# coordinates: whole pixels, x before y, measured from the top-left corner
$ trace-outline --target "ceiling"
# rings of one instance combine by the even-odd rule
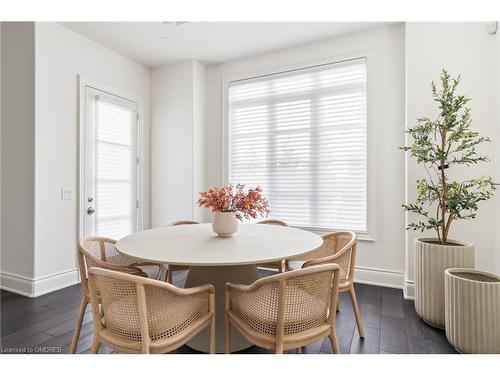
[[[390,24],[386,22],[63,22],[62,25],[130,58],[147,66],[154,67],[190,59],[197,59],[208,65],[232,60],[325,39],[349,33],[362,31]]]

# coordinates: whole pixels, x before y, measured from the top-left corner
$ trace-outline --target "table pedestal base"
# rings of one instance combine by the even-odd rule
[[[186,288],[207,284],[211,284],[215,287],[216,321],[216,341],[217,353],[224,353],[224,287],[226,282],[230,282],[244,284],[250,284],[258,279],[257,268],[255,265],[243,265],[245,266],[195,267],[191,267],[188,274],[185,285]],[[209,352],[209,340],[208,329],[197,335],[186,344],[193,349],[203,352]],[[231,329],[231,352],[240,351],[253,345],[242,337],[236,329]]]

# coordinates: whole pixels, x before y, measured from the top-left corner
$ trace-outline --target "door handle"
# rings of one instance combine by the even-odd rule
[[[95,211],[96,210],[92,207],[89,207],[87,210],[88,215],[92,215]]]

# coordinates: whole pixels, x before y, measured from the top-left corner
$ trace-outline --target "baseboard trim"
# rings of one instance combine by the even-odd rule
[[[28,278],[23,276],[5,272],[0,273],[0,289],[8,291],[32,298],[36,297],[64,288],[78,283],[79,281],[78,269],[76,268],[50,275],[37,278]]]
[[[55,274],[39,278],[36,279],[34,283],[34,297],[35,297],[55,291],[78,283],[79,279],[78,269],[76,268],[69,270],[65,271]]]
[[[405,280],[405,285],[403,290],[404,298],[408,300],[415,300],[415,288],[414,281],[410,280]]]
[[[0,275],[0,289],[22,295],[28,297],[33,297],[33,280],[20,275],[3,272]]]
[[[404,273],[402,272],[381,269],[365,267],[355,267],[354,280],[357,283],[380,286],[401,289],[404,291],[405,282]],[[262,267],[258,267],[267,270],[271,270],[273,269]]]
[[[354,275],[354,281],[358,283],[387,287],[401,289],[403,289],[404,285],[404,273],[402,272],[380,269],[364,267],[356,267]]]
[[[36,297],[79,283],[79,277],[78,270],[77,268],[34,279],[22,276],[4,272],[0,273],[0,289],[8,291],[28,297]],[[366,267],[356,267],[354,281],[359,283],[401,289],[403,289],[404,299],[414,300],[414,282],[409,280],[405,280],[404,273],[400,272]]]

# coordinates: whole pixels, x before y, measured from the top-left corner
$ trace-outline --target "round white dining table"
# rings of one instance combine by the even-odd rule
[[[323,241],[321,237],[311,232],[290,227],[274,225],[240,224],[238,231],[231,238],[219,238],[212,230],[212,224],[192,224],[188,225],[169,226],[135,233],[123,238],[116,243],[116,249],[123,254],[144,260],[165,264],[190,266],[184,287],[192,287],[205,284],[211,284],[215,286],[217,352],[223,353],[224,287],[226,282],[250,284],[258,279],[257,266],[259,264],[291,258],[314,251],[322,245]],[[208,352],[209,343],[208,330],[189,340],[188,346],[199,351]],[[239,351],[252,345],[233,328],[231,339],[231,352]]]

